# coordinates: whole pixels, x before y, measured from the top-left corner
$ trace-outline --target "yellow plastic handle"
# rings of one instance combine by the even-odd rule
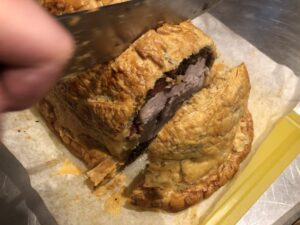
[[[202,224],[209,225],[235,225],[239,220],[264,192],[296,157],[300,152],[300,118],[294,111],[280,121],[268,137],[259,148],[257,152],[245,169],[236,179],[226,194],[222,197]]]

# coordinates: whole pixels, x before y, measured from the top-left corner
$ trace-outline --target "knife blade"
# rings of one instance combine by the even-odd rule
[[[121,54],[128,46],[144,33],[150,29],[156,28],[163,23],[169,23],[174,24],[179,23],[187,19],[192,19],[209,9],[222,0],[134,0],[117,4],[102,7],[95,10],[85,11],[62,16],[57,18],[71,33],[75,39],[76,49],[74,56],[67,67],[65,73],[68,74],[84,70],[98,63],[105,63]]]

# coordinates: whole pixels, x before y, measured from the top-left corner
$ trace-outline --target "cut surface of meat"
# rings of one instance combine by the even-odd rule
[[[148,141],[153,138],[164,124],[173,116],[180,105],[194,93],[198,91],[202,88],[205,78],[205,74],[209,71],[205,64],[206,59],[199,57],[195,64],[189,65],[184,75],[178,74],[175,81],[174,79],[175,84],[170,84],[166,81],[165,82],[165,87],[148,100],[141,110],[138,116],[138,120],[140,124],[140,129],[142,132],[140,142],[142,143]],[[167,79],[170,77],[165,77],[165,80]]]
[[[177,69],[165,73],[164,76],[157,81],[153,89],[150,90],[147,95],[147,99],[144,105],[140,110],[133,124],[132,135],[138,133],[140,136],[139,144],[129,157],[129,161],[131,161],[142,153],[145,148],[147,148],[142,146],[148,146],[151,141],[157,134],[162,127],[173,117],[177,110],[183,102],[191,97],[195,93],[199,91],[204,85],[205,78],[209,71],[209,55],[205,50],[193,55],[186,59],[179,65]]]
[[[211,82],[205,85],[203,89],[192,96],[187,103],[181,106],[173,117],[163,127],[147,148],[148,162],[144,172],[144,178],[131,195],[132,203],[144,207],[159,208],[174,212],[182,210],[206,198],[230,180],[239,169],[239,165],[250,151],[253,138],[253,122],[247,106],[251,86],[246,66],[242,64],[237,67],[227,71],[214,73],[213,68],[206,80],[212,78]]]

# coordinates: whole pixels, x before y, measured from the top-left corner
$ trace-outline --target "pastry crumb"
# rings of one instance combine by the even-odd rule
[[[105,185],[97,187],[93,194],[98,197],[101,197],[110,192],[118,188],[119,189],[124,189],[125,187],[125,182],[126,176],[122,174],[119,174],[110,182]]]
[[[107,186],[101,186],[97,188],[93,193],[96,197],[100,197],[104,196],[107,192],[108,191],[106,187]]]

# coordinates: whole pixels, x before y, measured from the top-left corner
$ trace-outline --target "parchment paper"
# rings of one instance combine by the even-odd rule
[[[116,225],[120,224],[133,225],[197,224],[228,188],[230,183],[219,190],[208,199],[182,212],[174,214],[156,211],[142,211],[127,205],[122,206],[112,203],[112,199],[118,202],[123,202],[117,194],[117,190],[108,191],[100,197],[93,194],[85,182],[86,178],[84,174],[85,168],[83,164],[69,153],[56,137],[49,131],[34,108],[20,112],[9,113],[4,116],[4,127],[3,142],[21,162],[30,174],[32,185],[40,194],[60,225]],[[292,109],[300,100],[300,82],[290,69],[274,62],[246,41],[231,31],[218,20],[207,13],[192,21],[214,39],[218,49],[220,60],[232,67],[245,62],[249,70],[252,87],[250,98],[249,107],[254,119],[255,138],[252,151],[250,155],[241,166],[242,170],[263,140],[268,134],[277,121]],[[127,176],[125,185],[129,184],[132,180],[144,166],[146,161],[146,155],[144,155],[122,172]],[[71,172],[61,173],[67,158],[83,172],[80,174]]]

